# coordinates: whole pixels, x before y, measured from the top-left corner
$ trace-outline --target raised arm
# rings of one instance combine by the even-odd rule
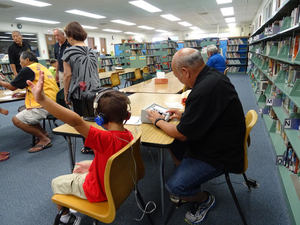
[[[37,102],[43,106],[48,112],[57,118],[68,124],[76,129],[82,136],[87,137],[89,131],[90,125],[83,120],[79,115],[72,111],[58,104],[50,99],[46,96],[45,95],[43,90],[44,82],[44,74],[41,70],[38,83],[35,86],[31,81],[27,80],[27,84],[31,87],[32,91],[33,94]]]

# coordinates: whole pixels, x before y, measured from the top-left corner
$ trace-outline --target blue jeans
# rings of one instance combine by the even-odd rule
[[[176,169],[173,175],[169,179],[166,184],[167,190],[173,195],[180,197],[184,197],[196,195],[197,193],[201,191],[200,188],[201,184],[206,182],[224,173],[224,168],[216,168],[207,163],[200,160],[195,159],[191,158],[183,158],[180,164]]]

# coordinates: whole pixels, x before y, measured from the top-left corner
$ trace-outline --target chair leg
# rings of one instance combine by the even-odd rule
[[[137,185],[136,184],[136,188],[138,200],[139,200],[143,208],[145,208],[145,203],[138,189]],[[154,223],[150,215],[151,214],[146,213],[147,216],[149,220],[151,225],[154,225]]]
[[[60,221],[60,219],[63,213],[67,208],[63,207],[61,209],[57,214],[55,218],[54,224],[52,225],[59,225]]]
[[[228,172],[225,172],[225,175],[226,181],[232,196],[234,200],[236,206],[239,212],[239,213],[244,225],[247,225],[247,223],[244,215],[242,211],[236,195],[231,182],[230,179]]]
[[[33,134],[32,136],[32,146],[35,146],[35,142],[36,138]]]
[[[251,191],[251,188],[257,188],[258,186],[257,182],[255,180],[249,179],[248,179],[245,173],[243,173],[243,175],[244,179],[249,191]]]
[[[45,129],[45,119],[43,119],[43,129]]]

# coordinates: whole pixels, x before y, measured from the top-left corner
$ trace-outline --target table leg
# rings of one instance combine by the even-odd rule
[[[67,138],[68,145],[69,149],[70,158],[71,166],[71,173],[72,173],[74,168],[75,162],[75,150],[73,150],[72,141],[70,136],[65,137]]]
[[[165,185],[164,168],[164,162],[165,152],[163,148],[160,148],[160,177],[161,193],[161,210],[162,216],[164,216],[165,206]]]

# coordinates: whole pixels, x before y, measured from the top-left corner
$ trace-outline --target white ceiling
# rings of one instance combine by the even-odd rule
[[[232,4],[217,5],[216,0],[145,0],[164,11],[156,13],[150,13],[134,6],[128,3],[128,0],[40,0],[52,4],[51,6],[40,8],[10,1],[11,0],[0,0],[0,20],[1,22],[40,25],[32,22],[18,21],[15,18],[24,16],[42,19],[53,20],[61,22],[59,25],[41,25],[49,27],[64,27],[68,22],[77,21],[84,25],[97,26],[99,31],[105,28],[118,29],[124,31],[129,31],[149,34],[154,32],[141,29],[137,27],[139,25],[144,25],[151,26],[157,29],[162,29],[172,32],[179,32],[190,31],[190,29],[173,22],[164,19],[159,16],[162,14],[170,13],[178,17],[183,21],[186,21],[206,31],[217,32],[217,24],[222,28],[227,27],[224,18],[220,12],[219,8],[233,5],[235,13],[236,21],[238,25],[247,25],[251,23],[262,1],[263,0],[233,0]],[[65,13],[64,11],[69,9],[79,9],[108,17],[104,19],[94,19]],[[109,21],[115,19],[121,19],[136,23],[137,26],[131,26],[119,25]],[[1,4],[10,5],[10,8],[2,8]]]

